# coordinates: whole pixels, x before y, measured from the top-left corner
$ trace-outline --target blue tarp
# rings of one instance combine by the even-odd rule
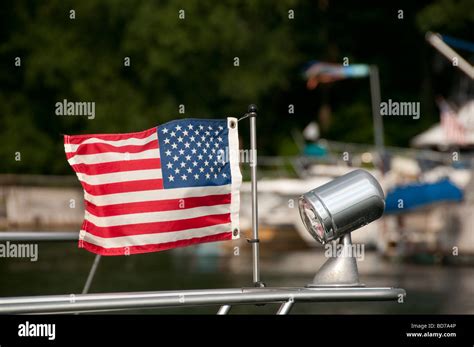
[[[440,202],[445,202],[450,201],[455,202],[459,202],[463,200],[463,191],[447,178],[446,178],[434,183],[419,183],[399,186],[387,194],[386,201],[386,205],[385,214],[406,212],[417,208]],[[400,201],[403,201],[403,208],[400,208]]]

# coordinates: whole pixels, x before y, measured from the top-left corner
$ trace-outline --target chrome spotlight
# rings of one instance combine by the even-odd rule
[[[378,181],[366,171],[359,169],[337,178],[301,196],[299,200],[299,209],[302,220],[309,233],[319,242],[323,244],[339,239],[343,247],[352,247],[350,233],[355,230],[381,217],[385,208],[384,193]],[[357,264],[354,257],[333,257],[328,260],[317,273],[313,282],[310,286],[359,286]]]
[[[366,171],[362,170],[356,170],[339,177],[301,196],[299,200],[299,208],[301,217],[305,226],[311,235],[318,241],[323,244],[338,238],[359,228],[379,218],[383,213],[385,206],[384,195],[382,189],[376,179]]]

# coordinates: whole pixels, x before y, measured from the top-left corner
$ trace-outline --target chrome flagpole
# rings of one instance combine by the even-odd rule
[[[260,278],[259,248],[258,225],[258,201],[257,178],[257,139],[256,128],[257,106],[253,104],[248,106],[248,111],[247,115],[250,119],[250,159],[251,181],[252,215],[252,238],[247,241],[252,244],[253,262],[253,282],[256,287],[264,287],[265,285]]]
[[[252,213],[252,238],[247,240],[248,242],[252,244],[253,264],[253,282],[256,287],[265,287],[265,284],[261,281],[260,276],[259,250],[258,223],[258,200],[257,177],[257,148],[256,119],[258,110],[256,105],[252,104],[248,106],[248,110],[246,114],[238,120],[239,122],[247,118],[250,118],[250,147],[249,164],[251,172],[251,191]]]
[[[246,241],[252,245],[253,278],[253,283],[255,287],[265,287],[265,284],[261,281],[260,276],[259,248],[258,225],[258,209],[257,174],[257,141],[256,128],[257,106],[253,104],[248,106],[248,110],[246,114],[238,120],[239,122],[247,118],[250,118],[250,147],[249,164],[251,172],[251,191],[252,213],[252,238]],[[220,315],[227,315],[231,309],[231,305],[222,305],[217,314]]]

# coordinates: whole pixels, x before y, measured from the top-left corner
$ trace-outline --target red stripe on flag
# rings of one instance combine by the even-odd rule
[[[222,224],[230,223],[230,213],[225,214],[219,214],[172,221],[123,225],[107,227],[99,227],[86,220],[83,224],[83,229],[89,233],[100,237],[107,238],[136,235],[157,233],[172,232],[187,230],[191,228],[199,228]]]
[[[150,180],[128,181],[107,184],[95,185],[91,185],[81,181],[82,186],[86,192],[95,196],[111,194],[131,192],[142,191],[150,190],[163,189],[163,179],[148,179]]]
[[[105,248],[83,241],[79,241],[79,248],[83,248],[94,253],[106,256],[118,256],[132,254],[136,254],[160,251],[179,247],[183,247],[195,244],[219,241],[228,240],[232,240],[232,231],[219,234],[177,241],[168,243],[154,244],[114,248]]]
[[[113,146],[113,145],[103,143],[99,143],[83,144],[78,147],[76,152],[66,152],[67,160],[77,155],[87,155],[105,153],[111,152],[118,153],[137,153],[152,149],[157,149],[159,148],[157,139],[146,144],[142,145]]]
[[[91,138],[99,138],[103,140],[112,141],[124,140],[132,138],[142,139],[148,137],[153,134],[157,132],[157,128],[155,127],[144,131],[131,133],[113,134],[101,134],[79,135],[75,135],[71,136],[69,135],[65,135],[65,143],[74,144],[80,144],[84,141]]]
[[[156,169],[161,169],[161,160],[158,158],[154,159],[143,159],[123,161],[113,162],[100,163],[96,164],[78,164],[72,165],[75,172],[79,173],[83,173],[89,175],[95,175],[111,173],[129,171],[139,170]]]
[[[222,194],[218,195],[211,195],[199,197],[192,197],[177,199],[126,203],[104,206],[97,206],[85,200],[86,210],[95,216],[100,217],[105,217],[129,214],[140,213],[163,211],[170,211],[205,206],[211,206],[231,203],[231,194]]]

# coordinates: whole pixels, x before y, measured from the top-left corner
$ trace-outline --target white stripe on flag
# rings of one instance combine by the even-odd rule
[[[103,238],[89,233],[83,230],[80,231],[81,239],[89,243],[97,245],[104,248],[114,248],[132,246],[156,244],[172,242],[194,238],[209,236],[231,231],[231,227],[230,223],[226,223],[207,227],[190,229],[177,232],[169,232],[118,237],[110,238]]]
[[[150,169],[148,170],[139,170],[119,172],[106,174],[90,175],[85,174],[81,173],[77,173],[79,180],[88,184],[93,185],[109,184],[112,183],[134,181],[153,179],[162,179],[162,169]]]
[[[123,161],[143,159],[156,159],[160,157],[159,149],[151,149],[136,153],[122,153],[110,152],[94,154],[81,155],[77,155],[73,157],[68,160],[70,165],[83,164],[96,164],[101,163]]]

